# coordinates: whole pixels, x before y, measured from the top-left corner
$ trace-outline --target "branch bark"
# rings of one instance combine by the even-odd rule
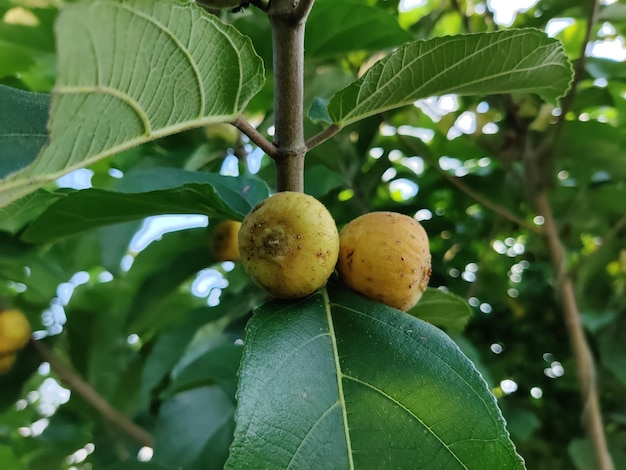
[[[106,419],[139,443],[148,447],[154,447],[154,440],[151,434],[131,421],[129,418],[110,405],[90,384],[85,381],[50,349],[42,341],[31,340],[31,343],[37,352],[44,361],[49,363],[51,368],[57,375],[60,380],[74,392],[79,395],[92,406]]]
[[[238,129],[260,148],[269,156],[273,159],[276,159],[278,152],[277,147],[266,139],[262,134],[258,132],[256,128],[249,123],[241,114],[235,121],[230,123]]]
[[[306,20],[313,3],[313,0],[273,0],[268,13],[272,30],[272,39],[274,55],[273,64],[275,83],[274,111],[275,115],[275,144],[278,149],[275,160],[277,173],[276,182],[278,191],[293,191],[304,192],[304,157],[306,153],[303,125],[304,35]]]
[[[571,277],[566,268],[565,250],[558,235],[558,230],[546,192],[542,191],[537,195],[535,200],[539,214],[544,217],[544,225],[546,238],[548,242],[553,263],[557,273],[557,288],[562,306],[565,323],[575,358],[577,375],[580,387],[583,404],[583,421],[594,449],[598,470],[613,470],[614,466],[607,445],[600,405],[599,395],[596,378],[596,369],[593,356],[585,335],[580,319],[580,314]]]

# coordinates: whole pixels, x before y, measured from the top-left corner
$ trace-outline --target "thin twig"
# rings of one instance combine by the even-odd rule
[[[328,127],[305,141],[305,145],[307,152],[313,148],[321,144],[336,134],[341,130],[341,127],[336,124],[333,124]]]
[[[440,167],[436,161],[425,156],[423,157],[432,167],[452,184],[474,200],[488,209],[506,219],[539,235],[543,234],[543,230],[541,226],[536,225],[525,220],[503,207],[488,199],[468,186],[458,178],[451,175]],[[399,135],[399,139],[405,144],[415,150],[417,150],[408,139],[403,136]]]
[[[269,156],[274,160],[278,154],[278,148],[268,140],[253,126],[241,115],[232,123],[230,123],[238,129],[260,148]]]
[[[559,238],[558,230],[546,192],[542,190],[537,196],[535,200],[539,214],[544,218],[544,227],[553,263],[558,274],[557,281],[557,287],[562,305],[565,323],[575,357],[577,374],[583,403],[583,419],[586,429],[595,451],[598,470],[613,470],[614,466],[608,448],[605,435],[597,384],[594,359],[587,341],[581,321],[573,284],[571,277],[566,268],[565,250]]]
[[[557,122],[558,126],[554,129],[558,131],[560,127],[565,120],[567,114],[572,105],[585,69],[587,57],[586,54],[587,47],[591,40],[594,26],[596,24],[599,0],[591,0],[591,12],[587,22],[584,40],[582,42],[578,61],[575,66],[573,79],[569,90],[567,94],[563,99],[561,105],[561,113]]]
[[[47,346],[42,341],[31,340],[31,343],[42,359],[50,364],[51,369],[55,372],[60,380],[74,392],[78,394],[92,406],[107,420],[115,425],[139,443],[148,447],[154,447],[154,440],[151,434],[131,421],[129,418],[110,405],[90,384],[85,381],[73,370],[65,363]]]

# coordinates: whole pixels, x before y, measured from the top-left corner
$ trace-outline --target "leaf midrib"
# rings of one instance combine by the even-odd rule
[[[343,375],[340,364],[338,350],[331,309],[331,305],[326,287],[321,289],[323,297],[328,326],[333,352],[333,358],[335,365],[336,376],[338,391],[338,399],[341,409],[347,449],[349,468],[351,470],[355,469],[353,460],[351,440],[349,430],[347,413],[342,381]]]

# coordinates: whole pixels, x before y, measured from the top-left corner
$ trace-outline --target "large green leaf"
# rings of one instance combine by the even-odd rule
[[[46,125],[50,104],[50,95],[40,93],[32,93],[0,85],[0,178],[3,178],[25,167],[34,160],[48,139]]]
[[[89,189],[74,192],[56,201],[37,219],[25,231],[23,238],[31,242],[38,242],[75,234],[100,226],[136,220],[149,216],[163,214],[202,214],[214,217],[235,219],[239,220],[261,200],[269,196],[269,189],[265,183],[255,178],[238,178],[207,173],[191,172],[176,169],[157,168],[148,170],[138,171],[128,174],[116,191]]]
[[[263,63],[254,51],[250,40],[191,2],[156,0],[84,1],[69,5],[60,13],[56,29],[58,48],[58,78],[53,95],[50,125],[51,141],[32,165],[13,177],[0,182],[0,207],[24,195],[74,169],[86,166],[100,159],[153,139],[209,123],[233,120],[263,85]]]
[[[409,104],[421,98],[452,93],[464,95],[481,95],[520,92],[537,94],[547,101],[554,103],[566,92],[572,77],[572,70],[560,43],[537,30],[514,30],[435,38],[430,40],[408,43],[374,65],[359,79],[336,94],[328,103],[328,113],[333,123],[343,126],[368,116]]]
[[[297,302],[273,301],[260,308],[248,324],[238,393],[237,426],[227,469],[270,468],[334,468],[338,469],[425,468],[477,468],[510,469],[523,468],[523,462],[516,453],[495,400],[478,372],[447,336],[435,327],[404,313],[364,298],[337,286],[330,287]]]
[[[370,6],[361,1],[349,0],[317,0],[307,20],[306,37],[306,57],[325,57],[342,54],[358,50],[379,50],[396,46],[412,40],[411,34],[401,28],[396,18],[380,8]]]

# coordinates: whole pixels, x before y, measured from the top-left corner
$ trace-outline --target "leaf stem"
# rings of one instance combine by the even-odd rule
[[[253,126],[241,115],[236,118],[236,120],[230,123],[238,129],[260,148],[269,156],[275,160],[278,153],[278,148],[268,140]]]
[[[71,390],[79,395],[92,406],[107,420],[115,425],[136,441],[145,446],[154,448],[154,440],[151,434],[133,422],[126,416],[112,406],[88,383],[84,380],[52,351],[50,348],[41,341],[31,340],[31,343],[37,352],[44,361],[49,363],[51,368],[57,375],[61,382],[68,386]]]
[[[341,130],[340,126],[336,124],[331,124],[331,125],[317,134],[310,138],[306,140],[305,145],[307,151],[321,144],[336,134]]]

